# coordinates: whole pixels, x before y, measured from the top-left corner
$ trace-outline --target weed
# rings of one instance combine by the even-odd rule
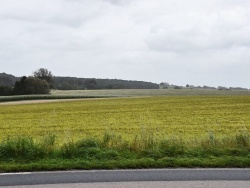
[[[250,146],[250,136],[248,132],[245,131],[243,132],[238,133],[235,137],[237,144],[238,147],[241,147],[246,148]]]

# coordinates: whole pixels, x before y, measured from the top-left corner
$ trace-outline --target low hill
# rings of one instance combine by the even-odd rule
[[[1,86],[6,86],[13,87],[16,81],[20,79],[20,78],[14,76],[10,74],[2,73],[0,73],[0,86],[3,85]]]
[[[123,80],[117,79],[104,79],[86,78],[66,77],[55,77],[54,79],[54,83],[56,88],[62,90],[66,90],[85,89],[158,89],[159,85],[155,83],[140,81]]]
[[[54,85],[56,89],[64,90],[93,89],[157,89],[159,88],[158,84],[149,82],[139,81],[126,80],[116,79],[103,79],[87,78],[67,77],[58,77],[56,76],[52,79],[54,79]],[[2,73],[0,73],[0,85],[14,87],[16,81],[20,79],[19,77],[16,77],[10,74]]]

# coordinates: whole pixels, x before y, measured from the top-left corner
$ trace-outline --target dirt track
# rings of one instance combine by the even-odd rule
[[[102,99],[100,98],[80,98],[76,99],[57,99],[41,100],[26,100],[18,101],[4,102],[0,103],[0,107],[2,105],[14,105],[29,104],[45,103],[60,102],[74,101],[85,100],[93,100]]]

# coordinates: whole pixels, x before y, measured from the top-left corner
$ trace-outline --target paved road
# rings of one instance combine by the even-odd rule
[[[145,170],[101,170],[79,171],[71,171],[49,172],[24,173],[0,174],[0,186],[30,185],[55,184],[83,183],[118,182],[131,182],[156,181],[160,182],[165,181],[227,181],[246,181],[250,182],[250,169],[149,169]]]
[[[85,183],[63,184],[57,184],[35,185],[13,186],[10,187],[8,186],[2,188],[55,188],[107,188],[132,188],[130,187],[137,188],[181,188],[233,188],[249,188],[250,186],[250,181],[156,181],[150,182],[144,181],[142,182],[115,182],[93,183]]]

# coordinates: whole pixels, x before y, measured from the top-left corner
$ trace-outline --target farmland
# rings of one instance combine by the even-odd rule
[[[20,140],[20,138],[32,138],[32,143],[41,143],[49,135],[56,139],[53,143],[53,148],[64,148],[62,152],[65,152],[65,147],[70,143],[75,144],[87,139],[94,139],[97,145],[105,149],[119,150],[126,150],[141,153],[150,150],[154,151],[154,157],[158,153],[156,158],[163,159],[165,157],[178,156],[182,153],[183,157],[191,156],[191,159],[179,159],[186,161],[191,161],[194,159],[193,152],[196,157],[205,153],[204,148],[209,150],[208,156],[214,156],[213,152],[218,151],[215,155],[219,160],[203,158],[200,162],[194,161],[190,166],[221,166],[219,167],[232,166],[245,167],[250,165],[249,153],[250,107],[250,95],[190,95],[180,96],[147,96],[119,98],[85,99],[69,101],[61,101],[49,103],[10,105],[0,105],[0,120],[1,126],[0,139],[6,144],[10,140]],[[178,163],[178,166],[189,166],[191,164],[182,163],[157,162],[142,162],[143,165],[137,164],[137,162],[145,159],[134,155],[133,159],[138,157],[134,165],[138,167],[146,167],[150,163],[152,167],[174,166]],[[182,152],[173,153],[163,154],[161,148],[164,141],[167,141],[167,147],[172,149],[180,146]],[[131,166],[131,161],[123,165],[115,160],[113,168],[125,168]],[[112,168],[106,164],[98,167],[96,160],[89,168]],[[229,161],[235,160],[240,162],[228,163],[222,160],[223,156],[231,157]],[[70,152],[70,156],[78,156],[77,159],[80,160],[78,150]],[[87,168],[86,166],[82,165],[71,166],[66,168]],[[237,156],[242,154],[241,159],[233,157],[235,152]],[[59,169],[65,169],[66,167],[62,165]],[[50,169],[49,167],[45,167],[37,169]],[[197,147],[201,154],[196,153]],[[152,157],[152,153],[145,156]],[[97,159],[92,156],[91,160]],[[1,157],[1,146],[0,148],[0,159]],[[9,169],[3,165],[2,168]],[[115,154],[122,158],[118,153]],[[82,164],[82,160],[78,163]]]
[[[196,95],[203,96],[235,96],[250,95],[250,90],[225,90],[205,89],[111,89],[107,90],[52,90],[50,95],[30,95],[8,96],[0,96],[0,102],[16,101],[25,100],[40,100],[65,99],[88,98],[100,98],[121,97],[130,97],[137,96],[135,97],[142,96],[140,97],[147,96],[198,96]]]
[[[222,136],[227,136],[241,130],[249,131],[250,125],[250,96],[234,97],[204,97],[187,96],[183,97],[160,97],[109,99],[81,100],[77,101],[36,104],[31,104],[12,106],[1,106],[0,113],[1,131],[0,136],[1,140],[7,137],[24,136],[31,136],[35,138],[41,138],[49,132],[57,135],[61,144],[70,141],[75,141],[90,135],[94,137],[100,137],[106,131],[110,131],[129,139],[131,139],[142,131],[148,131],[153,132],[160,137],[180,137],[190,139],[208,135],[207,134],[212,132],[217,135]]]

